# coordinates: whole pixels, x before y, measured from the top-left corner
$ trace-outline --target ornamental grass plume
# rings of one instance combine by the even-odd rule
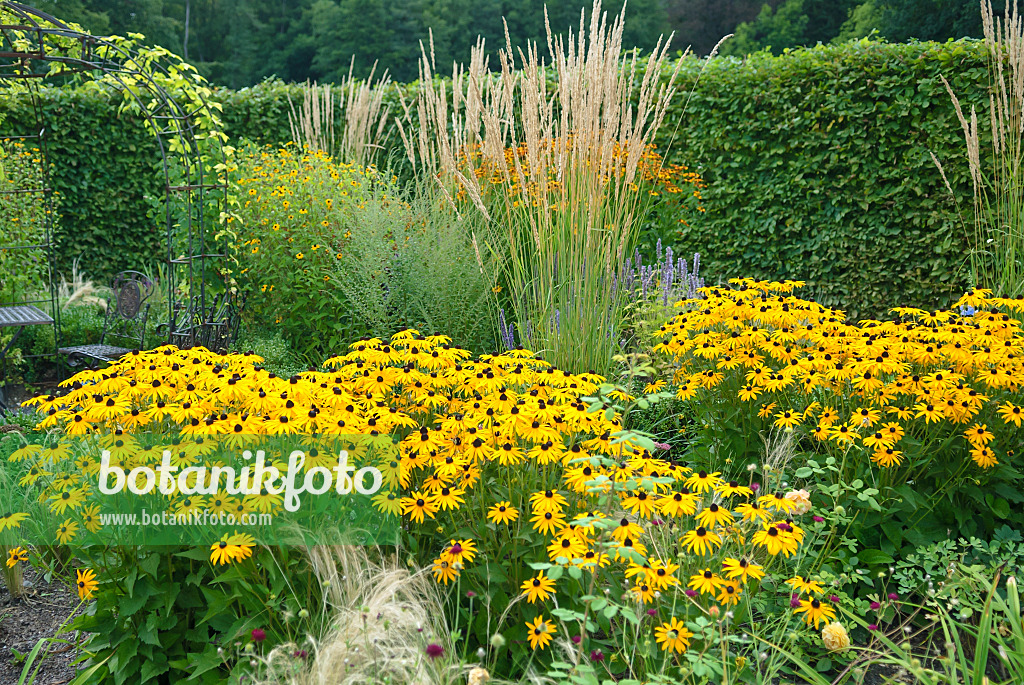
[[[443,606],[437,585],[431,581],[427,571],[411,572],[378,550],[372,553],[362,546],[349,545],[321,546],[308,549],[310,562],[332,611],[329,625],[322,639],[308,638],[308,645],[284,644],[274,649],[262,662],[262,675],[255,681],[264,685],[355,685],[384,682],[430,685],[454,681],[441,659],[427,655],[453,653],[454,647],[444,619]],[[302,649],[309,651],[307,660],[298,660],[295,654]]]
[[[473,50],[468,67],[454,65],[451,82],[437,80],[433,48],[423,48],[416,101],[404,103],[398,126],[410,161],[424,179],[439,180],[445,197],[467,199],[467,214],[477,213],[491,251],[502,256],[504,273],[523,344],[563,368],[606,370],[619,343],[624,290],[616,286],[623,281],[625,260],[634,246],[648,198],[639,188],[644,163],[652,151],[652,141],[675,94],[681,59],[672,68],[666,39],[643,60],[622,50],[624,11],[610,20],[597,0],[576,31],[560,37],[547,23],[547,56],[536,43],[513,47],[506,31],[506,44],[498,53],[499,71],[490,71],[481,39]]]
[[[293,142],[312,151],[322,151],[342,161],[362,166],[372,166],[377,153],[381,148],[390,119],[390,108],[382,102],[390,80],[387,70],[375,80],[376,62],[366,80],[353,78],[354,56],[348,74],[335,88],[329,84],[321,86],[307,81],[302,86],[303,98],[297,110],[289,95],[289,125]],[[338,139],[335,133],[335,120],[340,110],[343,128]]]
[[[1024,293],[1024,172],[1021,164],[1024,159],[1024,22],[1018,11],[1017,0],[1011,3],[1007,0],[1003,19],[995,14],[991,0],[982,0],[981,5],[984,45],[989,53],[989,130],[982,134],[977,112],[973,105],[968,116],[949,83],[941,76],[964,132],[967,161],[973,188],[973,210],[970,254],[972,282],[981,287],[992,289],[998,296],[1015,296]],[[940,161],[932,154],[948,190],[953,192]],[[982,151],[982,140],[989,141],[992,148]]]

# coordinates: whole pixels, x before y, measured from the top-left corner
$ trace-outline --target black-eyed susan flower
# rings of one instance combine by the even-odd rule
[[[711,503],[703,509],[697,515],[697,522],[703,527],[709,529],[713,529],[719,526],[729,526],[734,520],[732,513],[727,509],[721,507],[716,503]]]
[[[67,518],[63,523],[59,525],[56,531],[56,539],[61,544],[67,544],[73,540],[77,533],[79,524]]]
[[[690,552],[703,556],[715,550],[721,546],[723,540],[716,534],[703,527],[699,527],[694,530],[689,531],[685,533],[682,539],[682,545]]]
[[[567,506],[567,500],[562,494],[554,490],[547,490],[534,493],[530,497],[531,506],[534,512],[559,512]]]
[[[1005,402],[999,409],[999,413],[1006,424],[1012,423],[1015,427],[1020,427],[1024,418],[1024,409],[1010,402]]]
[[[871,456],[871,461],[884,468],[888,468],[898,466],[902,463],[903,456],[902,452],[891,447],[882,447],[874,452]]]
[[[542,571],[535,576],[523,582],[521,586],[522,593],[530,604],[539,600],[545,602],[554,591],[555,581],[545,576]]]
[[[987,447],[977,447],[971,450],[971,458],[979,467],[987,469],[995,466],[999,463],[993,451]]]
[[[565,526],[566,522],[565,516],[559,512],[544,511],[535,513],[530,519],[535,530],[545,535],[549,535]]]
[[[785,584],[789,585],[796,591],[801,594],[816,594],[820,595],[824,593],[823,587],[816,581],[805,579],[801,576],[797,575],[785,581]]]
[[[702,494],[719,487],[723,481],[719,478],[720,472],[709,473],[702,470],[686,479],[685,484],[694,492]]]
[[[477,548],[475,542],[469,539],[453,540],[442,550],[440,557],[453,563],[464,565],[473,561],[477,552]]]
[[[658,502],[659,509],[664,516],[677,517],[694,514],[699,500],[698,496],[684,489],[684,491],[676,492],[669,492],[661,496]]]
[[[68,489],[54,494],[50,498],[50,510],[57,514],[64,514],[68,508],[75,509],[83,504],[85,497],[84,492],[79,489]]]
[[[459,577],[460,573],[458,565],[442,557],[433,561],[431,569],[435,579],[439,583],[446,585],[451,581],[455,580]]]
[[[751,578],[758,580],[764,577],[765,573],[762,567],[749,561],[745,558],[739,558],[727,557],[723,562],[723,573],[726,578],[736,580],[744,584]]]
[[[23,512],[6,512],[0,516],[0,532],[10,529],[15,529],[20,527],[21,522],[28,518],[28,514]]]
[[[18,565],[18,563],[28,561],[29,558],[28,551],[19,546],[8,550],[8,557],[6,561],[6,566],[12,568]]]
[[[809,626],[813,625],[816,630],[821,621],[827,621],[835,619],[836,615],[835,609],[823,599],[800,599],[799,606],[794,609],[794,615],[803,614],[802,618]]]
[[[738,583],[734,581],[723,581],[718,591],[716,599],[719,603],[727,606],[738,604],[742,593],[742,589]]]
[[[672,616],[669,621],[662,624],[655,628],[655,638],[662,651],[671,651],[678,654],[682,654],[689,648],[690,640],[694,635],[692,631],[688,630],[683,622]]]
[[[81,600],[85,600],[91,597],[98,586],[98,582],[95,572],[91,569],[76,569],[76,586],[77,592]]]
[[[433,496],[427,494],[423,492],[417,491],[410,496],[401,499],[402,512],[416,522],[423,523],[426,517],[433,519],[438,511],[438,506]]]
[[[675,574],[679,567],[679,565],[669,560],[654,559],[645,570],[648,582],[658,590],[662,591],[679,584],[679,580]]]
[[[567,527],[560,531],[548,546],[549,559],[560,563],[571,562],[578,558],[580,558],[586,549],[586,546],[575,531]],[[565,560],[561,562],[559,560]]]
[[[754,493],[750,487],[742,485],[736,481],[730,481],[722,485],[716,490],[721,497],[730,497],[738,495],[743,496],[749,496]]]
[[[774,524],[766,524],[764,529],[755,532],[752,538],[752,542],[756,545],[764,547],[768,553],[774,556],[786,551],[788,547],[787,542],[781,530]]]
[[[714,595],[722,584],[724,582],[722,578],[708,568],[706,568],[691,576],[688,583],[688,587],[703,594],[707,594]]]
[[[541,616],[537,616],[532,621],[526,622],[527,636],[531,649],[535,650],[539,649],[544,650],[552,640],[554,635],[557,631],[556,627]]]
[[[506,524],[514,521],[518,518],[519,514],[518,510],[507,501],[501,501],[491,506],[486,517],[491,521],[497,524]]]

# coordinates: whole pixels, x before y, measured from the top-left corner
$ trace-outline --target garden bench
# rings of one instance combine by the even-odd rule
[[[10,341],[0,351],[0,381],[5,377],[5,367],[7,355],[13,347],[18,338],[26,326],[37,325],[48,325],[54,323],[54,319],[36,306],[32,305],[9,305],[0,307],[0,328],[11,327],[16,328]],[[0,384],[0,409],[6,410],[8,408],[4,401],[2,390],[2,381]]]
[[[152,281],[142,273],[131,271],[125,271],[116,275],[112,285],[113,297],[105,310],[103,331],[98,343],[59,348],[58,353],[67,357],[69,365],[74,366],[83,359],[105,362],[113,361],[135,349],[140,349],[144,346],[145,330],[150,305],[145,301],[152,295],[154,288]],[[112,345],[106,342],[110,336],[123,341],[135,343],[134,347],[123,347]]]

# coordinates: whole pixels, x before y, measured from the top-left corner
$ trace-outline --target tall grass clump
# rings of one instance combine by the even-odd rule
[[[491,72],[481,40],[473,50],[468,67],[454,65],[450,86],[436,77],[433,50],[424,49],[420,65],[420,86],[415,101],[403,103],[405,117],[398,124],[410,161],[425,180],[438,179],[449,198],[477,223],[477,241],[499,257],[505,290],[499,295],[514,313],[520,342],[563,368],[606,370],[622,336],[625,260],[634,246],[649,197],[641,191],[642,165],[653,150],[652,142],[675,92],[680,63],[669,69],[668,41],[662,41],[646,59],[624,52],[622,42],[624,13],[610,20],[595,1],[588,20],[583,13],[578,31],[558,37],[547,23],[547,58],[535,43],[516,49],[506,34],[506,45],[498,54],[499,70]]]
[[[1012,5],[1007,0],[1004,19],[997,18],[990,0],[981,0],[985,47],[989,50],[989,129],[983,137],[990,145],[983,151],[981,127],[976,109],[972,106],[969,118],[964,112],[959,99],[947,81],[943,78],[964,132],[967,150],[967,160],[973,187],[973,225],[970,261],[972,276],[976,285],[994,290],[997,295],[1014,296],[1024,293],[1024,133],[1024,27],[1015,0]],[[941,172],[941,164],[933,157]]]
[[[289,125],[293,142],[314,151],[322,151],[338,159],[360,166],[372,166],[384,140],[391,117],[389,108],[384,102],[384,96],[391,79],[386,70],[375,80],[376,63],[367,79],[353,78],[354,60],[348,74],[337,87],[306,82],[303,87],[303,99],[297,108],[289,98]],[[341,127],[340,134],[336,136],[335,119],[340,119]]]

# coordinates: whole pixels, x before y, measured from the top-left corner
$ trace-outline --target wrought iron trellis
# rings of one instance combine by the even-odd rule
[[[124,94],[133,111],[142,116],[156,139],[162,163],[166,234],[168,290],[166,340],[183,348],[202,345],[211,349],[226,348],[237,324],[236,309],[220,270],[227,247],[217,239],[215,226],[226,204],[227,188],[208,167],[211,152],[218,163],[226,161],[222,142],[201,132],[196,116],[212,110],[201,94],[193,101],[180,102],[159,83],[174,67],[140,56],[130,44],[86,33],[36,9],[11,0],[0,0],[0,88],[16,86],[30,98],[36,120],[33,134],[41,143],[42,166],[48,170],[49,158],[45,145],[46,129],[39,98],[39,84],[64,80],[76,74],[99,74]],[[52,214],[47,214],[50,306],[59,319],[54,279]],[[55,323],[55,341],[59,336],[59,321]]]

